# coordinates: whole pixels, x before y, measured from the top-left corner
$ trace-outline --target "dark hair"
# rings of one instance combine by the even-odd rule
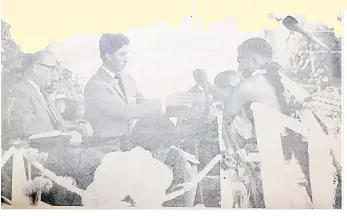
[[[271,45],[264,39],[257,37],[253,38],[251,38],[245,41],[238,47],[238,51],[241,51],[246,53],[255,54],[259,55],[259,56],[267,58],[272,59],[273,55],[273,51]]]
[[[52,51],[52,47],[48,46],[46,49],[40,50],[35,53],[31,54],[32,53],[26,53],[23,55],[22,66],[22,67],[24,71],[26,70],[33,65],[38,63],[42,61],[48,56],[54,56],[55,53],[53,49]],[[57,61],[53,63],[55,64]]]
[[[168,118],[162,117],[155,117],[143,119],[136,123],[136,124],[132,131],[130,141],[134,147],[139,146],[147,150],[152,151],[158,148],[163,147],[168,147],[175,144],[178,139],[176,135],[175,125]]]
[[[43,50],[41,50],[33,54],[29,53],[25,53],[23,56],[23,69],[25,70],[30,67],[34,64],[38,62],[42,59],[44,58],[45,51]]]
[[[217,84],[221,82],[220,81],[225,79],[226,77],[231,76],[236,76],[240,78],[241,80],[241,75],[236,71],[230,70],[226,70],[228,71],[224,71],[220,73],[215,77],[214,82],[215,85],[219,85]]]
[[[100,57],[103,61],[104,60],[105,54],[108,53],[112,54],[114,53],[122,47],[129,44],[129,39],[124,35],[120,33],[118,34],[103,34],[100,39],[99,42],[99,47]]]
[[[64,120],[71,121],[73,121],[77,119],[77,114],[78,104],[74,101],[72,99],[66,98],[64,99],[62,99],[65,103],[66,108],[65,109],[63,113],[61,113],[61,117],[62,116]]]
[[[289,114],[291,110],[290,109],[287,105],[284,95],[285,91],[285,89],[281,81],[281,76],[279,73],[280,69],[281,71],[281,66],[276,62],[272,61],[262,65],[260,69],[265,70],[267,71],[265,72],[264,76],[270,84],[271,85],[275,88],[276,94],[282,113],[287,114]]]

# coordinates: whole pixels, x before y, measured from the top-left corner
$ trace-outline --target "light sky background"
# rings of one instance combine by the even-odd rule
[[[222,70],[236,68],[236,47],[242,41],[250,37],[263,35],[263,28],[276,28],[277,23],[267,17],[269,13],[274,12],[288,15],[294,12],[301,14],[311,21],[322,21],[336,28],[336,32],[342,32],[342,28],[336,17],[347,5],[347,1],[343,0],[318,1],[312,0],[264,0],[260,1],[250,0],[172,0],[168,1],[158,0],[148,0],[144,1],[132,0],[72,0],[3,0],[2,18],[11,25],[11,34],[24,52],[33,53],[44,48],[51,42],[60,42],[59,54],[67,67],[82,77],[84,82],[94,73],[100,65],[97,45],[98,35],[77,35],[101,32],[123,32],[131,39],[132,53],[132,60],[126,69],[134,76],[140,90],[149,98],[164,96],[171,93],[185,90],[192,85],[191,71],[196,67],[205,68],[209,73],[211,79]],[[200,19],[199,24],[191,26],[188,21],[191,15],[195,21]],[[276,39],[277,44],[283,45],[283,42]],[[168,25],[160,24],[157,20]],[[74,33],[73,37],[69,36]]]
[[[187,19],[182,21],[181,27],[171,27],[162,23],[158,23],[150,27],[141,27],[123,32],[130,40],[130,60],[125,70],[132,74],[140,91],[147,97],[151,99],[165,96],[174,93],[187,90],[194,85],[192,75],[192,71],[196,68],[202,68],[207,70],[211,82],[216,74],[224,70],[237,69],[237,46],[243,41],[254,36],[264,37],[264,32],[253,32],[241,33],[236,30],[235,21],[233,18],[227,18],[210,25],[204,30],[199,27],[199,22],[192,22]],[[75,33],[73,36],[53,46],[57,53],[57,57],[61,62],[62,66],[67,67],[82,78],[82,83],[85,84],[92,74],[96,73],[102,62],[99,57],[98,42],[101,34],[91,34],[87,35]]]

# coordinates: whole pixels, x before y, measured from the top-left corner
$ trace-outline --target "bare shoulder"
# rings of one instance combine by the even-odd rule
[[[246,90],[253,91],[259,88],[259,87],[264,85],[265,81],[265,79],[263,75],[259,74],[259,75],[252,76],[248,78],[243,79],[238,85],[240,89],[241,90],[245,91]]]
[[[267,95],[272,94],[273,89],[271,87],[268,83],[266,77],[263,76],[265,75],[259,74],[245,79],[241,82],[240,82],[239,86],[236,91],[240,95],[249,99],[250,100],[255,101],[266,96]]]

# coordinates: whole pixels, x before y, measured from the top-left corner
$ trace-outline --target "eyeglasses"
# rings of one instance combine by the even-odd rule
[[[55,72],[59,72],[60,70],[60,65],[59,64],[55,65],[49,65],[42,63],[37,63],[38,65],[51,69],[51,73]]]

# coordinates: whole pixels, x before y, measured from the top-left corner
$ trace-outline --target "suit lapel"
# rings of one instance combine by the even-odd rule
[[[130,102],[128,97],[129,95],[129,90],[131,89],[127,88],[128,83],[127,82],[126,76],[125,78],[122,74],[121,77],[123,83],[124,93],[121,91],[122,94],[124,99],[125,99],[126,103],[129,103]],[[120,91],[121,89],[119,85],[117,85],[119,89]]]
[[[27,82],[26,84],[29,88],[32,93],[31,95],[42,105],[47,112],[49,112],[49,109],[47,104],[44,99],[44,98],[41,97],[37,91],[32,85],[30,82]]]
[[[115,94],[116,92],[125,102],[127,101],[120,88],[116,79],[110,76],[107,72],[102,69],[100,69],[98,73],[99,73],[99,74],[102,78],[102,79],[111,84],[110,88],[115,90]]]
[[[113,82],[113,86],[117,92],[126,103],[126,100],[127,102],[126,97],[123,93],[120,87],[119,86],[118,82]]]
[[[54,126],[55,127],[57,127],[54,116],[52,116],[51,111],[49,109],[47,102],[45,100],[44,96],[39,95],[39,92],[34,88],[30,82],[26,82],[26,84],[32,93],[33,99],[37,100],[40,105],[44,108],[48,115],[50,119]]]

